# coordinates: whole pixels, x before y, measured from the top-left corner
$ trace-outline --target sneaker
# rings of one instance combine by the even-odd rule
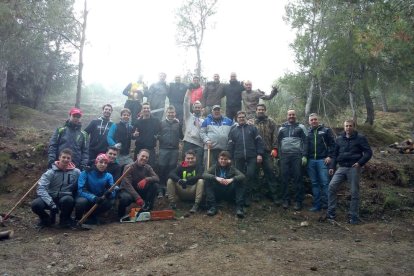
[[[244,212],[243,207],[238,207],[236,211],[236,214],[238,218],[243,218],[245,217],[245,213]]]
[[[293,209],[296,211],[300,211],[302,208],[302,204],[300,202],[296,202]]]
[[[336,215],[332,214],[326,214],[326,219],[329,220],[333,220],[333,222],[336,218]]]
[[[217,214],[217,210],[216,207],[212,207],[207,211],[207,215],[210,216],[215,216]]]
[[[359,218],[357,217],[353,216],[349,219],[348,223],[354,225],[356,225],[360,223],[361,222]]]
[[[177,209],[176,203],[170,203],[169,206],[170,209],[175,210]]]
[[[317,207],[313,207],[308,210],[311,212],[318,212],[322,209]]]
[[[199,204],[197,203],[195,203],[192,207],[189,212],[194,214],[194,213],[198,212],[199,208]]]
[[[284,209],[288,209],[289,205],[289,203],[286,199],[284,202],[283,200],[282,206]]]

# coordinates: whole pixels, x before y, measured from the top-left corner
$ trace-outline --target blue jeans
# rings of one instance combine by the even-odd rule
[[[320,209],[322,207],[327,206],[328,190],[329,181],[328,174],[328,168],[325,164],[323,159],[309,159],[307,169],[308,175],[311,181],[312,185],[313,203],[313,207]]]
[[[350,184],[351,192],[351,200],[350,209],[349,213],[352,217],[357,218],[359,217],[359,183],[361,171],[360,167],[356,168],[350,167],[339,167],[335,173],[329,185],[328,192],[328,215],[335,217],[336,213],[337,197],[337,191],[340,186],[344,180],[348,180]]]

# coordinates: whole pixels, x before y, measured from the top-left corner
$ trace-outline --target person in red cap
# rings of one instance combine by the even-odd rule
[[[103,153],[97,156],[95,160],[95,164],[89,169],[81,173],[78,180],[78,197],[76,198],[75,209],[75,219],[80,220],[84,214],[95,204],[98,204],[98,208],[92,214],[86,222],[86,224],[98,224],[98,215],[107,211],[113,206],[115,199],[117,189],[111,192],[107,191],[114,183],[112,175],[106,171],[109,161],[109,157]]]
[[[57,128],[50,140],[49,144],[48,155],[48,168],[51,168],[53,163],[58,160],[60,153],[63,149],[67,148],[71,149],[73,153],[72,160],[76,167],[82,170],[87,166],[89,155],[89,146],[86,132],[82,131],[81,118],[83,112],[79,109],[74,107],[70,109],[69,114],[69,119],[65,122],[64,126]]]

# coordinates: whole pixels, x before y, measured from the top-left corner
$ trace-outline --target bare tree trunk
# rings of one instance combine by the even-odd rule
[[[0,62],[0,126],[4,127],[8,127],[10,124],[10,117],[8,103],[7,92],[6,88],[7,82],[7,76],[8,72],[7,68],[7,64],[3,62]]]
[[[365,123],[368,123],[369,125],[373,125],[375,117],[375,114],[373,102],[371,97],[369,88],[368,84],[368,80],[367,65],[365,64],[361,64],[360,68],[361,72],[362,82],[362,90],[366,108],[367,112],[367,117]]]
[[[77,91],[76,96],[76,100],[75,107],[80,108],[81,95],[82,85],[83,62],[83,54],[84,46],[86,38],[87,14],[88,16],[87,5],[87,0],[85,0],[84,3],[83,21],[82,28],[82,32],[79,51],[79,57],[78,74]]]
[[[307,118],[309,116],[311,107],[312,105],[314,91],[315,81],[315,77],[313,76],[311,76],[311,81],[310,86],[307,92],[307,96],[305,108],[305,118]]]
[[[354,87],[354,73],[352,69],[351,70],[348,82],[348,89],[350,105],[352,113],[352,118],[354,121],[356,125],[357,123],[357,118],[356,107],[356,103]]]
[[[386,89],[382,86],[380,86],[380,96],[382,108],[383,112],[388,112],[388,107],[386,95],[385,90]]]
[[[201,60],[200,47],[199,45],[196,49],[197,55],[197,67],[196,72],[197,76],[201,79]]]

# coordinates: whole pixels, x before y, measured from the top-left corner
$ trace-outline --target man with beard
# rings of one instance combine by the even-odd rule
[[[83,169],[87,166],[88,162],[89,154],[87,133],[81,130],[81,124],[80,120],[82,113],[80,109],[76,108],[71,108],[69,112],[69,118],[66,122],[64,126],[57,129],[54,133],[50,140],[49,144],[48,157],[48,168],[51,168],[53,163],[57,160],[59,156],[61,151],[66,148],[71,149],[73,153],[72,160],[76,167]]]
[[[278,92],[278,88],[274,87],[273,88],[270,95],[265,95],[265,92],[261,91],[260,89],[256,90],[252,90],[252,81],[248,80],[244,82],[244,86],[245,90],[242,93],[242,99],[244,110],[246,111],[248,119],[249,119],[253,118],[256,110],[256,106],[260,103],[259,102],[260,99],[265,100],[270,100],[274,98]]]
[[[232,72],[230,76],[230,82],[224,88],[224,95],[226,98],[226,116],[231,119],[234,120],[236,115],[239,110],[241,110],[241,100],[242,102],[241,94],[244,89],[243,85],[237,80],[237,77],[236,73]]]
[[[145,95],[143,95],[147,97],[147,100],[150,104],[154,112],[153,116],[161,121],[164,115],[165,101],[166,97],[168,93],[168,86],[165,80],[166,80],[166,74],[164,73],[160,73],[159,76],[159,81],[156,83],[151,85],[149,89]]]
[[[307,163],[307,143],[306,130],[304,126],[296,122],[296,114],[295,110],[288,110],[287,115],[287,122],[283,123],[279,130],[277,138],[279,152],[280,154],[282,184],[282,191],[283,201],[282,205],[284,209],[288,208],[290,203],[289,200],[289,191],[288,187],[290,178],[293,178],[293,185],[296,191],[294,210],[297,211],[302,209],[302,205],[304,198],[304,191],[302,175],[302,166],[305,167]]]
[[[112,106],[109,104],[105,104],[102,108],[102,116],[97,119],[91,121],[88,126],[83,130],[89,134],[89,163],[93,164],[94,160],[99,153],[105,153],[108,147],[107,137],[109,130],[113,123],[110,120],[111,114],[113,110]]]
[[[203,147],[203,142],[200,136],[200,129],[202,124],[204,120],[201,118],[201,114],[202,106],[200,102],[195,102],[192,106],[193,112],[192,114],[190,110],[191,105],[190,101],[189,92],[188,90],[184,99],[184,121],[183,130],[184,134],[183,143],[183,153],[187,152],[188,150],[192,150],[195,152],[196,156],[197,167],[199,171],[203,171],[203,156],[204,152]]]
[[[278,127],[275,121],[271,118],[267,116],[266,111],[266,106],[263,104],[258,104],[256,107],[256,115],[254,119],[248,122],[253,123],[257,128],[259,133],[263,140],[264,146],[264,152],[263,156],[262,167],[267,183],[269,187],[270,195],[272,199],[274,204],[280,205],[281,203],[277,195],[277,178],[274,171],[273,166],[273,162],[272,158],[278,158],[277,145],[276,140]]]
[[[32,202],[31,207],[33,212],[39,216],[40,221],[37,227],[47,227],[55,223],[55,215],[60,212],[60,218],[59,225],[62,227],[69,227],[72,221],[71,215],[74,205],[73,193],[75,189],[80,172],[71,161],[72,159],[72,151],[66,148],[61,151],[59,157],[59,161],[55,161],[52,165],[52,168],[45,172],[41,177],[38,183],[37,194],[38,197]],[[45,212],[46,209],[50,210],[50,215]]]
[[[178,119],[182,125],[183,121],[183,104],[185,95],[188,88],[185,84],[181,82],[181,78],[178,74],[175,78],[175,82],[174,83],[170,83],[169,88],[168,96],[170,104],[171,105],[175,107],[177,120]]]
[[[219,74],[214,74],[213,78],[215,79],[209,83],[208,81],[203,92],[203,95],[202,104],[204,108],[204,112],[205,116],[206,116],[211,113],[213,105],[221,105],[221,100],[224,96],[224,85],[220,82],[220,78]]]
[[[126,207],[133,203],[147,211],[152,210],[158,187],[159,178],[155,173],[151,166],[147,164],[149,157],[149,153],[146,149],[142,149],[139,153],[135,162],[125,167],[124,172],[130,167],[132,167],[121,183],[120,190],[118,197],[119,198],[118,213],[119,218],[122,218],[126,212]]]

